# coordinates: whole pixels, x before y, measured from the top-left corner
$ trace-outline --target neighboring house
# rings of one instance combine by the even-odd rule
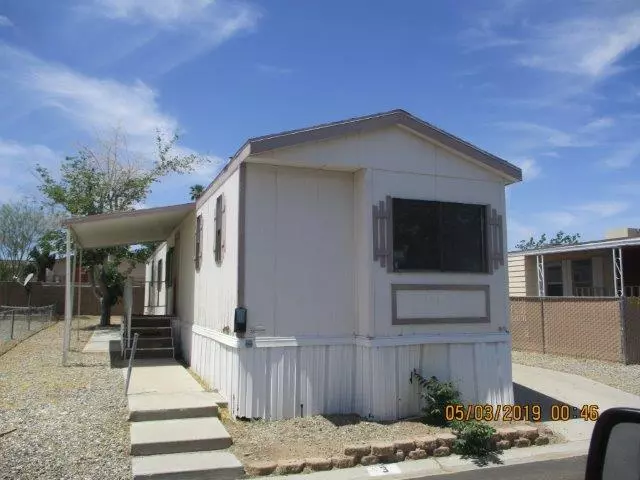
[[[533,250],[508,252],[509,276],[509,293],[511,297],[532,296],[563,296],[567,297],[578,296],[598,297],[627,296],[640,296],[640,229],[632,228],[621,228],[606,233],[606,239],[569,245],[554,246]]]
[[[505,186],[522,180],[520,169],[401,110],[394,111],[250,139],[238,151],[196,203],[69,221],[68,226],[86,249],[116,243],[164,240],[147,264],[146,313],[176,315],[183,356],[200,376],[227,398],[234,417],[275,419],[329,413],[353,413],[382,420],[419,414],[418,385],[408,383],[412,369],[457,382],[466,403],[513,404],[506,267]]]
[[[47,269],[47,282],[56,283],[64,283],[66,278],[66,258],[65,257],[57,259],[52,269]],[[134,284],[142,284],[145,280],[145,263],[138,263],[129,275],[133,280]],[[83,268],[81,273],[80,265],[76,265],[75,279],[81,283],[90,283],[90,279],[87,271]],[[124,273],[128,270],[129,266],[128,262],[124,262],[119,266],[119,270]]]

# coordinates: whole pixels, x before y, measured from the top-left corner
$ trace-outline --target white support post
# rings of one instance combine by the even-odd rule
[[[615,297],[621,297],[625,296],[624,285],[624,274],[623,267],[622,248],[612,248],[613,269],[614,285]]]
[[[77,330],[77,341],[80,342],[80,337],[79,333],[80,327],[81,303],[82,283],[82,278],[81,274],[83,259],[83,251],[80,247],[78,250],[79,259],[78,274],[79,279],[77,279],[78,287],[77,285],[78,290],[77,301],[77,320],[76,324]]]
[[[67,227],[66,251],[65,274],[65,321],[63,341],[63,366],[67,366],[67,359],[68,355],[70,334],[72,315],[72,302],[71,279],[71,264],[70,260],[71,246],[71,232],[70,227]]]
[[[545,274],[544,259],[543,255],[536,255],[537,270],[538,292],[538,296],[541,297],[547,296],[546,295]]]

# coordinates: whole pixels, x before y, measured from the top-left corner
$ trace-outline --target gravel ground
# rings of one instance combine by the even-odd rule
[[[604,361],[585,359],[578,359],[569,357],[537,353],[512,351],[512,362],[520,364],[550,369],[582,376],[636,395],[640,395],[640,365],[626,365]]]
[[[74,331],[72,337],[72,351],[69,356],[71,367],[61,367],[62,321],[25,340],[0,358],[0,479],[130,479],[129,439],[126,404],[122,375],[119,369],[111,369],[108,354],[83,354],[79,352],[91,335],[96,319],[81,320],[80,341]]]
[[[392,422],[378,422],[366,420],[354,415],[315,416],[275,421],[256,420],[252,421],[242,421],[229,418],[227,410],[222,410],[221,418],[234,443],[230,449],[242,463],[250,461],[265,460],[277,461],[287,459],[297,459],[313,457],[328,457],[342,453],[345,445],[362,442],[389,441],[412,438],[450,430],[426,425],[418,420],[404,420]],[[495,427],[521,425],[525,422],[490,422]],[[552,436],[552,443],[557,443],[562,440]]]

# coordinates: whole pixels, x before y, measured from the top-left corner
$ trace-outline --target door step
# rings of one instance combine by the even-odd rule
[[[209,417],[217,417],[218,411],[218,407],[216,400],[220,395],[207,392],[184,392],[186,393],[162,394],[147,394],[131,395],[128,397],[129,415],[129,420],[134,422]]]
[[[185,419],[163,420],[152,421],[130,423],[131,455],[139,456],[144,455],[154,455],[219,450],[227,448],[232,444],[231,438],[220,421],[216,418],[189,418]]]
[[[204,451],[200,452],[178,453],[140,457],[132,457],[133,480],[197,480],[212,479],[231,480],[244,477],[244,470],[242,465],[234,455],[225,451]]]
[[[173,347],[144,348],[136,347],[135,359],[150,358],[174,358],[174,351]],[[130,358],[132,349],[127,348],[125,352],[125,358]]]

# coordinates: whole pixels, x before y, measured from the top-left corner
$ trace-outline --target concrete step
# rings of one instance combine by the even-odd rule
[[[131,326],[131,334],[132,338],[135,333],[139,333],[140,337],[171,337],[171,327],[157,327],[149,326],[145,327],[135,326]]]
[[[198,452],[156,455],[141,457],[132,457],[133,480],[198,480],[213,479],[232,480],[245,477],[242,465],[232,453],[225,451],[204,451]]]
[[[231,438],[222,424],[217,418],[188,418],[186,419],[163,420],[140,422],[134,422],[130,424],[131,454],[136,456],[221,450],[229,447],[232,443]]]
[[[135,355],[135,359],[150,358],[174,358],[174,349],[171,347],[165,347],[145,348],[137,347]],[[130,358],[131,352],[132,349],[126,348],[125,358]]]
[[[172,337],[144,337],[140,336],[138,339],[138,348],[169,348],[173,346]]]
[[[131,322],[132,327],[171,327],[171,317],[132,317]]]
[[[185,393],[162,394],[148,394],[128,395],[129,420],[133,422],[205,417],[216,417],[218,413],[218,407],[216,401],[219,395],[207,392],[183,392]]]

